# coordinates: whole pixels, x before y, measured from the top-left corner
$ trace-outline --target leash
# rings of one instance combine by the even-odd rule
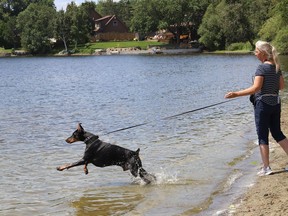
[[[198,111],[209,108],[213,107],[236,100],[236,98],[234,99],[232,99],[220,102],[210,105],[202,107],[188,111],[184,112],[174,115],[162,118],[159,120],[168,120],[172,118],[178,117],[179,116],[184,115]],[[146,122],[123,128],[118,129],[108,132],[102,135],[106,135],[122,131],[141,126],[146,125],[153,122],[154,121],[148,121],[150,122]]]

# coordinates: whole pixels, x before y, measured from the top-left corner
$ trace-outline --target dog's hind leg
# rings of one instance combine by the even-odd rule
[[[156,176],[155,176],[152,174],[148,173],[145,169],[141,167],[140,169],[139,167],[139,175],[142,180],[146,183],[149,184],[156,181]]]

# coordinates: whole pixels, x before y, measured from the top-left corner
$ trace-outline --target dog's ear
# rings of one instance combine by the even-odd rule
[[[81,125],[81,123],[78,123],[77,129],[80,133],[80,131],[84,131],[84,129]]]
[[[138,148],[135,153],[137,154],[135,155],[139,155],[140,149],[141,148]]]

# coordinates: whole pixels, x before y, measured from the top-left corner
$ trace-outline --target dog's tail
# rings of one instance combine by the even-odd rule
[[[149,184],[153,182],[156,182],[156,176],[153,176],[155,175],[149,173],[142,167],[140,167],[139,170],[139,175],[142,180],[147,184]]]

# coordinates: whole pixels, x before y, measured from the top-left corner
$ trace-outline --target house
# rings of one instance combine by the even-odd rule
[[[95,23],[95,20],[102,18],[102,16],[93,9],[89,8],[88,10],[89,16]]]
[[[129,32],[129,30],[127,26],[119,19],[115,16],[117,15],[109,15],[95,20],[95,30],[94,30],[96,34],[99,33],[109,33],[113,32],[114,33],[116,32],[121,33],[125,33]]]
[[[133,33],[129,33],[129,30],[127,26],[115,15],[110,15],[108,16],[102,17],[96,20],[95,21],[95,31],[94,29],[95,35],[95,39],[98,40],[106,41],[117,40],[133,40],[135,36],[135,34]]]

